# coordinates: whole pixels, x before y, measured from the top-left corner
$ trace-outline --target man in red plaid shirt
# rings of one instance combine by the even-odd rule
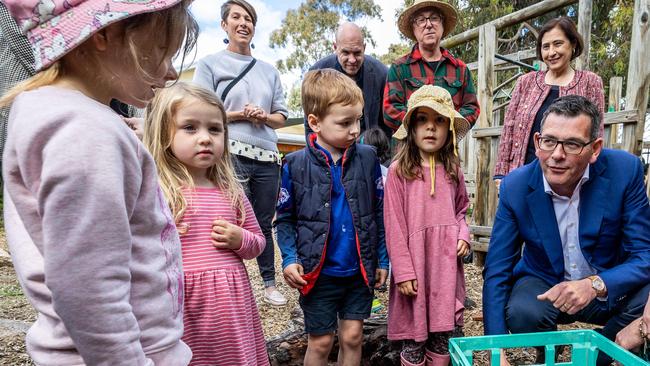
[[[441,40],[453,30],[457,22],[457,13],[454,7],[442,1],[416,0],[412,6],[408,7],[403,11],[398,20],[398,26],[401,32],[408,38],[416,41],[410,53],[397,59],[389,68],[384,93],[384,99],[383,103],[385,124],[395,131],[400,126],[405,113],[408,99],[413,92],[423,85],[429,84],[439,86],[448,90],[452,96],[455,107],[473,126],[477,119],[480,112],[475,89],[469,70],[464,62],[456,58],[447,50],[439,46]]]

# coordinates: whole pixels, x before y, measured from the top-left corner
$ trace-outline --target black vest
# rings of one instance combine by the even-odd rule
[[[312,139],[310,139],[306,149],[287,155],[286,160],[292,179],[294,201],[296,210],[296,241],[298,260],[302,264],[305,275],[320,269],[320,265],[324,260],[324,250],[328,235],[331,210],[330,206],[332,183],[331,171],[325,154],[313,145]],[[369,286],[374,286],[374,277],[377,266],[377,246],[379,242],[380,230],[383,238],[383,201],[376,196],[376,185],[382,183],[374,181],[375,169],[378,162],[374,149],[366,145],[354,144],[345,151],[342,160],[342,181],[352,216],[357,236],[357,242],[361,256],[362,272]]]

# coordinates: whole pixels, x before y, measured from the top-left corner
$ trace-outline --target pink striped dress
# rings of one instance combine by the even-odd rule
[[[244,195],[246,214],[245,221],[242,226],[243,234],[242,247],[237,251],[215,248],[211,241],[212,221],[218,218],[239,225],[236,214],[228,199],[219,189],[197,187],[193,190],[185,189],[183,193],[188,203],[188,207],[179,225],[179,231],[187,231],[181,235],[185,290],[184,331],[182,339],[192,349],[193,357],[190,365],[270,365],[258,311],[243,259],[253,259],[261,253],[265,246],[265,240],[249,202]]]

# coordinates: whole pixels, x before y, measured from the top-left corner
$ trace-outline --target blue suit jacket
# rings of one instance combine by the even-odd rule
[[[650,282],[650,211],[644,185],[643,166],[638,158],[624,151],[604,149],[595,163],[590,165],[589,180],[581,187],[580,198],[579,242],[586,261],[596,270],[605,283],[608,291],[607,308],[614,308],[631,292]],[[485,334],[498,334],[507,333],[505,310],[514,282],[520,277],[530,275],[538,277],[552,286],[564,281],[564,262],[561,242],[551,197],[544,191],[541,166],[535,161],[513,171],[501,181],[500,196],[484,271],[483,305]]]

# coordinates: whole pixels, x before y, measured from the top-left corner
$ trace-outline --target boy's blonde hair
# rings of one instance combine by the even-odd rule
[[[158,11],[140,14],[127,18],[116,23],[121,25],[126,49],[126,60],[131,61],[136,71],[136,77],[146,80],[153,78],[145,71],[142,60],[146,60],[150,49],[161,44],[167,45],[167,55],[181,54],[184,65],[184,60],[195,46],[199,31],[198,25],[188,10],[191,0],[184,0],[169,8]],[[22,82],[17,84],[0,98],[0,107],[10,105],[18,94],[52,84],[66,73],[66,55],[64,57]],[[101,75],[101,61],[97,55],[85,51],[92,40],[88,39],[72,50],[68,54],[84,59],[88,67],[96,71],[98,82],[101,78],[110,79],[112,75]],[[152,38],[147,44],[143,44],[142,40],[135,37],[143,34],[156,35],[157,39]]]
[[[236,177],[228,146],[228,133],[226,112],[223,105],[213,92],[191,83],[179,82],[170,87],[158,90],[154,98],[146,110],[143,142],[155,160],[158,171],[161,188],[168,201],[176,223],[180,221],[187,207],[187,202],[182,193],[182,188],[194,188],[194,182],[191,175],[185,166],[173,153],[171,148],[175,133],[175,118],[177,111],[192,99],[201,101],[217,108],[221,114],[224,127],[224,150],[223,154],[216,164],[208,169],[207,178],[227,196],[231,204],[238,212],[239,226],[245,221],[245,211],[242,186]]]
[[[363,106],[364,101],[362,91],[352,79],[340,72],[333,69],[311,70],[305,76],[302,84],[301,97],[302,104],[305,117],[312,114],[319,118],[326,116],[330,107],[335,104],[349,105],[360,104]]]

